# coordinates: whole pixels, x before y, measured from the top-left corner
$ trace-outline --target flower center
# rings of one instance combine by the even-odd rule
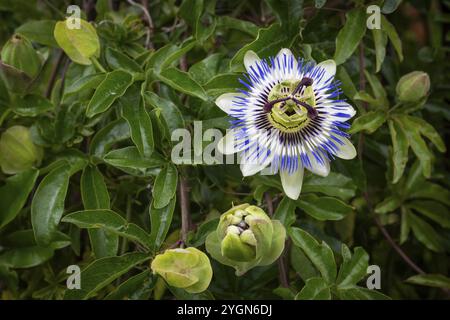
[[[272,125],[283,132],[297,132],[303,128],[313,119],[317,116],[317,111],[315,108],[315,97],[313,88],[311,86],[313,80],[306,77],[300,80],[286,80],[274,86],[269,93],[267,102],[264,108],[268,115],[268,118]]]

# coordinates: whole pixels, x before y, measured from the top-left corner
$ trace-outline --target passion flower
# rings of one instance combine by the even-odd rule
[[[335,157],[352,160],[356,155],[356,151],[349,139],[349,135],[343,131],[351,126],[346,122],[356,114],[352,106],[339,97],[342,92],[339,87],[340,82],[334,81],[336,65],[332,59],[316,64],[295,58],[289,49],[282,49],[275,58],[261,59],[252,51],[248,51],[243,59],[247,72],[241,82],[247,89],[234,93],[227,93],[217,97],[216,104],[232,118],[232,128],[219,143],[219,150],[224,154],[240,153],[240,167],[244,177],[256,174],[267,167],[270,174],[280,173],[283,189],[288,197],[295,199],[299,197],[303,180],[304,168],[321,176],[328,176],[330,169],[330,161]]]

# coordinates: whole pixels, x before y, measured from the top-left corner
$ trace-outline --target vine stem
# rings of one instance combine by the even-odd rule
[[[190,229],[191,222],[190,219],[190,211],[188,193],[189,189],[187,181],[180,173],[178,186],[179,188],[180,205],[181,211],[181,237],[182,245],[185,245],[187,241],[187,236]]]
[[[289,281],[287,263],[286,254],[289,243],[286,240],[285,248],[284,250],[278,259],[277,262],[279,274],[279,278],[281,286],[285,288],[289,288]],[[265,192],[265,201],[267,206],[267,210],[270,217],[272,217],[274,213],[275,208],[274,205],[273,200],[269,193]]]
[[[389,233],[386,229],[381,223],[379,219],[375,215],[374,220],[378,228],[379,228],[383,235],[389,243],[402,259],[414,270],[418,273],[421,274],[425,274],[425,272],[411,260],[407,254],[402,250],[392,238]]]
[[[48,98],[50,97],[55,83],[59,68],[62,62],[65,55],[63,51],[61,50],[59,50],[59,52],[56,63],[53,66],[48,84],[45,91],[45,97]]]
[[[145,19],[148,25],[148,29],[147,36],[145,44],[146,49],[152,49],[153,45],[151,41],[151,37],[154,27],[153,21],[151,16],[147,8],[148,4],[148,1],[146,0],[143,1],[143,4],[138,3],[132,0],[127,0],[128,3],[132,5],[140,8],[143,12],[144,13]]]

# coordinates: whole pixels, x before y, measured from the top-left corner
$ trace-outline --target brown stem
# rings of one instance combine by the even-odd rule
[[[279,278],[281,286],[285,288],[289,288],[289,283],[288,270],[286,252],[288,252],[289,243],[290,242],[286,241],[285,246],[285,248],[283,252],[278,259],[277,262],[279,273]],[[274,209],[274,204],[272,198],[269,193],[265,193],[265,201],[267,206],[267,210],[270,217],[272,217],[274,213],[275,207]]]
[[[154,29],[154,26],[152,18],[147,8],[148,6],[148,1],[144,0],[142,2],[142,4],[136,2],[132,0],[127,0],[128,3],[132,5],[140,8],[143,12],[144,19],[147,24],[148,28],[147,39],[146,37],[145,47],[148,49],[152,49],[153,45],[151,41],[151,37]]]
[[[189,204],[188,191],[189,187],[188,186],[187,181],[184,177],[180,175],[179,178],[179,186],[178,184],[179,190],[180,203],[181,213],[181,240],[184,245],[187,241],[187,236],[190,229],[191,222],[190,221],[190,209]]]
[[[63,51],[59,50],[59,52],[56,63],[53,66],[48,84],[45,92],[45,96],[46,98],[50,98],[54,85],[56,81],[57,76],[59,67],[61,64],[65,55]]]
[[[425,272],[411,260],[408,256],[397,244],[392,238],[389,233],[379,220],[375,215],[374,220],[377,226],[380,230],[383,235],[389,243],[391,246],[406,263],[414,270],[418,273],[420,274],[424,274]]]

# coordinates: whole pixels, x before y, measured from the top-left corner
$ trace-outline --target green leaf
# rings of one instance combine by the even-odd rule
[[[175,195],[177,187],[178,179],[178,173],[176,167],[170,163],[162,169],[156,178],[153,188],[153,204],[156,209],[160,209],[168,205],[170,201]]]
[[[375,212],[379,214],[386,214],[394,211],[399,208],[402,204],[403,203],[402,199],[397,196],[393,195],[395,196],[390,196],[386,198],[381,202],[377,204],[375,208]]]
[[[366,288],[355,286],[351,288],[340,289],[337,291],[339,296],[341,300],[390,300],[390,298],[382,293],[375,290],[371,290]]]
[[[123,96],[119,100],[119,102],[122,107],[123,116],[129,124],[131,132],[131,138],[143,157],[150,157],[154,149],[153,132],[152,123],[150,117],[145,108],[142,99],[141,101],[140,86],[136,84],[129,88]]]
[[[305,285],[299,293],[295,296],[295,300],[331,300],[331,295],[330,288],[326,281],[322,278],[311,278],[307,280]]]
[[[242,32],[246,33],[253,37],[256,37],[259,29],[258,26],[253,23],[252,22],[239,19],[229,16],[218,16],[217,19],[217,26],[218,28],[222,27],[227,30],[232,29],[238,30]]]
[[[309,234],[300,228],[292,227],[289,233],[294,245],[300,247],[308,258],[313,264],[320,273],[325,281],[330,284],[334,283],[336,276],[336,264],[333,253],[329,246],[324,242],[320,244]]]
[[[145,101],[155,108],[155,109],[161,113],[170,131],[172,132],[177,129],[185,127],[185,123],[182,115],[178,107],[171,101],[163,98],[152,92],[147,91],[144,94]]]
[[[429,249],[436,252],[444,252],[444,248],[443,244],[444,240],[439,234],[438,235],[432,226],[417,216],[408,211],[407,218],[408,216],[408,221],[413,232],[416,238]]]
[[[138,242],[146,247],[148,247],[150,243],[149,235],[141,228],[135,224],[127,222],[124,218],[112,210],[102,209],[97,209],[93,210],[87,210],[71,213],[65,216],[61,221],[74,224],[80,228],[95,229],[100,228],[133,241]]]
[[[343,200],[347,201],[354,197],[356,192],[356,187],[351,178],[349,178],[339,173],[330,172],[330,174],[326,177],[320,177],[316,175],[311,175],[305,178],[302,188],[303,193],[314,192],[319,192],[332,197],[338,197]]]
[[[97,88],[100,84],[100,83],[104,81],[106,74],[102,73],[98,74],[90,74],[86,76],[84,76],[71,83],[69,84],[71,85],[66,86],[64,93],[67,95],[78,93],[88,89],[93,89]]]
[[[354,253],[350,259],[349,259],[344,256],[344,260],[339,270],[339,273],[336,282],[339,288],[344,288],[351,287],[355,285],[365,277],[367,273],[367,269],[369,260],[369,256],[364,249],[360,247],[356,247],[354,250]]]
[[[216,230],[220,219],[218,218],[213,218],[211,219],[206,221],[201,224],[191,238],[189,238],[189,245],[196,247],[198,247],[204,244],[207,237],[210,233]]]
[[[4,265],[8,266],[12,268],[31,268],[39,265],[50,259],[53,256],[54,250],[53,248],[49,247],[29,246],[31,247],[22,247],[14,248],[5,252],[0,255],[0,265]]]
[[[54,29],[54,37],[59,45],[69,57],[74,62],[84,65],[89,65],[92,63],[90,59],[94,57],[99,57],[100,51],[100,42],[95,28],[85,20],[79,19],[80,24],[80,28],[71,28],[69,20],[61,21],[57,22]]]
[[[420,184],[420,188],[418,188],[408,195],[410,198],[419,199],[432,199],[440,202],[450,207],[450,191],[447,189],[437,184],[432,183],[427,181],[424,181]]]
[[[100,83],[88,105],[86,112],[87,117],[91,118],[96,115],[104,112],[110,108],[114,101],[123,95],[128,87],[132,84],[133,76],[129,73],[123,70],[116,70],[107,74],[106,78]]]
[[[408,209],[404,207],[402,207],[401,213],[401,217],[400,236],[400,244],[401,244],[405,243],[408,239],[411,228],[408,219]]]
[[[415,200],[408,203],[408,207],[413,209],[422,214],[441,225],[442,227],[446,228],[450,228],[450,213],[447,207],[439,203],[434,201],[424,200]]]
[[[156,77],[171,87],[179,91],[206,101],[208,100],[208,96],[202,86],[199,85],[196,81],[192,79],[189,73],[185,72],[173,67],[169,67],[169,68],[162,70],[161,73],[157,74]]]
[[[110,209],[110,200],[108,191],[102,175],[99,170],[95,167],[91,166],[87,166],[84,170],[82,174],[80,184],[82,200],[84,205],[85,209]]]
[[[171,225],[173,214],[175,207],[176,201],[176,197],[174,197],[170,200],[169,204],[162,208],[158,209],[154,207],[154,200],[153,200],[149,209],[150,219],[151,223],[150,244],[153,251],[157,251],[166,238],[168,232]]]
[[[27,117],[34,117],[44,113],[51,110],[54,110],[54,106],[51,101],[39,95],[35,94],[30,94],[19,98],[19,97],[15,99],[15,103],[12,108],[13,112],[20,116]]]
[[[90,144],[90,153],[100,158],[104,156],[111,148],[115,144],[130,138],[130,129],[128,124],[124,119],[119,119],[108,124],[97,132],[93,138]]]
[[[388,124],[392,141],[393,149],[392,159],[393,163],[393,184],[397,183],[403,175],[408,159],[409,142],[408,141],[407,135],[402,126],[398,121],[388,120]]]
[[[327,0],[316,0],[314,1],[315,3],[315,7],[319,9],[323,7],[326,4]]]
[[[402,44],[401,40],[395,28],[387,19],[384,15],[381,15],[381,26],[382,30],[386,33],[393,46],[396,51],[400,61],[403,61]]]
[[[56,47],[58,46],[53,35],[53,31],[55,27],[56,21],[52,20],[33,20],[25,23],[16,29],[15,32],[24,36],[30,40],[46,46]]]
[[[166,162],[163,158],[155,152],[153,152],[151,157],[142,157],[136,147],[126,147],[126,148],[114,150],[106,154],[104,158],[105,162],[113,166],[118,167],[141,169],[155,168],[161,166]]]
[[[147,69],[153,69],[157,73],[173,64],[174,62],[179,60],[180,58],[194,47],[196,43],[195,39],[190,38],[185,41],[179,46],[173,44],[169,44],[157,50],[150,58],[147,64]]]
[[[65,292],[64,299],[69,300],[84,300],[89,298],[96,294],[100,290],[122,275],[126,273],[134,267],[144,262],[150,258],[147,254],[137,253],[130,253],[117,257],[107,257],[96,260],[86,267],[81,273],[82,285],[80,290],[68,290]]]
[[[375,49],[376,59],[376,72],[378,72],[381,70],[381,66],[385,58],[386,53],[387,37],[386,33],[382,30],[380,29],[372,29],[372,32]]]
[[[204,86],[205,89],[209,95],[214,96],[219,96],[220,94],[227,93],[235,91],[242,86],[239,82],[240,75],[237,73],[223,73],[211,78]]]
[[[257,53],[261,57],[265,57],[276,54],[280,49],[284,47],[288,47],[290,42],[292,39],[284,32],[280,24],[273,24],[267,28],[259,29],[258,35],[254,41],[246,45],[239,50],[235,55],[230,62],[230,69],[237,72],[244,71],[243,62],[245,53],[250,50],[252,50]]]
[[[340,220],[353,211],[353,208],[340,200],[335,198],[329,197],[319,197],[312,194],[303,195],[296,202],[298,207],[305,211],[308,214],[316,219],[321,221],[330,220]]]
[[[344,26],[339,32],[336,39],[336,48],[333,60],[334,59],[337,65],[344,63],[352,54],[355,50],[362,39],[366,31],[366,14],[364,8],[356,8],[346,13],[346,21]]]
[[[394,12],[398,7],[401,4],[402,0],[385,0],[383,4],[382,10],[381,10],[383,14],[390,14]]]
[[[364,70],[365,77],[366,77],[369,83],[374,95],[378,102],[376,105],[378,105],[382,108],[387,109],[389,105],[389,102],[387,98],[387,94],[385,88],[380,81],[377,76],[370,73],[366,70]]]
[[[386,113],[381,110],[376,111],[370,111],[354,120],[351,127],[349,131],[350,135],[361,131],[365,131],[366,133],[371,134],[375,132],[386,120]]]
[[[211,55],[200,61],[192,65],[189,69],[189,73],[195,81],[202,85],[206,83],[214,77],[223,72],[227,71],[229,65],[226,63],[227,59],[225,59],[223,54],[217,53]]]
[[[102,175],[96,166],[87,166],[83,171],[81,178],[80,185],[82,200],[85,209],[110,209],[110,199],[108,191]],[[118,247],[118,238],[115,234],[102,230],[88,230],[93,252],[97,258],[116,255]]]
[[[19,213],[22,208],[25,204],[28,197],[33,188],[33,187],[40,172],[36,169],[29,169],[29,170],[19,173],[6,179],[4,185],[0,189],[0,210],[0,229],[13,220]]]
[[[404,116],[404,118],[408,119],[411,123],[415,124],[417,128],[422,135],[426,137],[435,145],[438,150],[438,151],[443,152],[442,153],[446,151],[446,147],[444,142],[434,127],[426,121],[421,118],[412,116]]]
[[[36,240],[39,245],[45,246],[49,244],[57,230],[58,225],[64,210],[64,205],[72,169],[69,165],[62,165],[52,170],[40,183],[33,198],[31,206],[31,220]]]
[[[105,300],[148,300],[155,283],[152,280],[150,270],[146,270],[136,275],[131,277],[122,283],[112,292],[105,297]]]
[[[275,14],[285,31],[290,37],[295,36],[299,33],[299,24],[303,14],[303,0],[265,0]]]
[[[296,216],[295,212],[296,206],[296,202],[287,197],[284,197],[278,205],[273,217],[274,220],[279,220],[284,226],[287,230],[296,220]]]
[[[394,119],[398,120],[403,128],[404,128],[408,138],[408,141],[414,153],[419,160],[422,168],[423,175],[428,178],[431,175],[433,155],[425,142],[422,138],[420,134],[420,129],[415,122],[411,121],[408,116],[399,116]]]
[[[296,273],[297,273],[304,282],[311,278],[319,276],[319,273],[311,262],[300,248],[296,246],[291,246],[290,259],[291,264]]]
[[[368,93],[364,91],[359,91],[353,96],[353,100],[366,102],[370,105],[376,107],[381,107],[381,105],[380,101],[373,97]]]
[[[116,50],[112,48],[108,47],[105,52],[105,58],[110,68],[115,70],[116,69],[121,69],[129,71],[129,72],[140,73],[142,72],[142,68],[133,60],[123,53]]]
[[[440,274],[420,274],[407,278],[406,282],[414,284],[426,286],[431,287],[435,287],[439,288],[450,289],[450,278]]]
[[[349,74],[343,65],[340,65],[337,69],[336,78],[338,79],[342,82],[341,87],[344,92],[345,95],[350,99],[357,105],[359,110],[361,111],[361,107],[359,101],[353,98],[357,95],[358,92],[355,85],[352,80]]]

